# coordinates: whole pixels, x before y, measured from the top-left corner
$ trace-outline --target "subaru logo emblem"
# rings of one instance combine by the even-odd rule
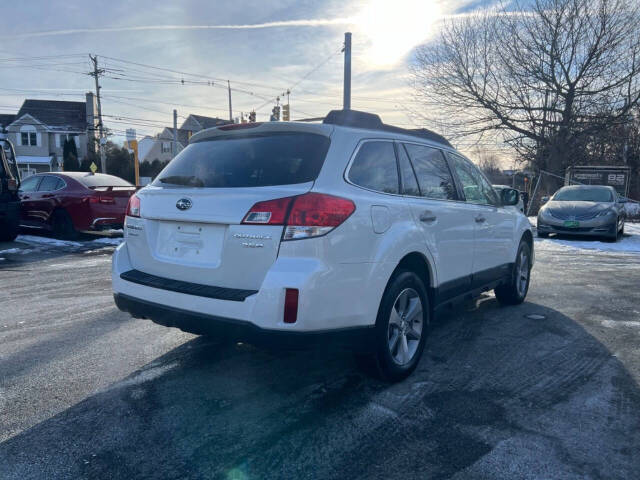
[[[177,201],[176,206],[179,210],[187,210],[191,208],[192,204],[191,200],[187,198],[182,198]]]

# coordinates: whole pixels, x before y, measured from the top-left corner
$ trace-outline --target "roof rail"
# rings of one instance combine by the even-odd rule
[[[407,129],[385,124],[377,114],[352,110],[331,110],[324,119],[322,123],[350,127],[391,132],[427,139],[453,148],[446,138],[439,134],[425,128]]]

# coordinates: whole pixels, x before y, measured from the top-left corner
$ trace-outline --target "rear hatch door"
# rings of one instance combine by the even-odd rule
[[[283,226],[241,224],[254,203],[303,194],[309,191],[322,166],[329,144],[328,134],[324,128],[314,131],[271,127],[266,129],[256,128],[256,133],[220,132],[189,145],[163,170],[153,184],[136,193],[141,200],[140,219],[128,217],[126,232],[131,263],[136,270],[166,278],[206,285],[253,290],[259,289],[267,272],[277,257]]]

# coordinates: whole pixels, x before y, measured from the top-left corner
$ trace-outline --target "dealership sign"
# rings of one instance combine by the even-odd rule
[[[630,167],[602,166],[574,166],[567,169],[565,180],[565,185],[573,185],[577,184],[592,185],[608,185],[614,187],[620,195],[627,196],[629,187],[630,175]]]

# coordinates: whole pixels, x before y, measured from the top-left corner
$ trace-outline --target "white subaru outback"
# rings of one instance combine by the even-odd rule
[[[520,304],[527,294],[533,258],[533,238],[528,218],[508,206],[518,202],[518,191],[504,188],[499,197],[482,173],[439,135],[427,130],[407,130],[383,124],[377,115],[353,111],[331,111],[322,124],[277,122],[229,125],[198,132],[152,183],[130,199],[125,226],[125,239],[113,256],[112,279],[116,306],[138,317],[191,332],[247,341],[276,339],[295,344],[310,339],[329,343],[347,337],[360,353],[368,352],[382,376],[399,381],[413,371],[421,357],[430,320],[437,310],[494,288],[497,299],[504,304]]]

